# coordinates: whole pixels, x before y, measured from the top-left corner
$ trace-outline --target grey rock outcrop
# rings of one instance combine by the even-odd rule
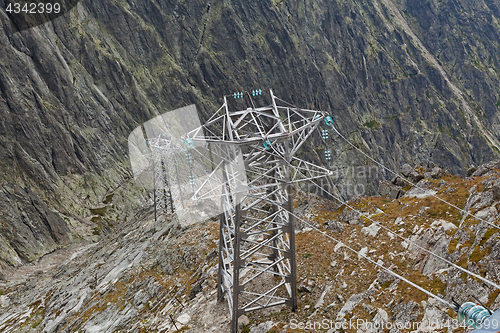
[[[379,183],[379,187],[378,192],[381,196],[385,196],[389,198],[396,199],[402,197],[405,193],[401,186],[396,185],[391,182],[385,180],[381,180]]]
[[[406,303],[402,302],[396,305],[392,310],[393,315],[392,320],[399,323],[416,322],[419,314],[421,312],[419,304],[413,301]]]
[[[493,171],[493,169],[500,169],[500,160],[493,160],[495,161],[491,161],[480,166],[471,174],[471,177],[474,177],[483,176]]]
[[[0,188],[0,216],[2,223],[0,223],[0,267],[8,265],[16,266],[33,260],[48,252],[50,252],[70,241],[69,228],[66,221],[61,218],[59,214],[52,212],[39,197],[28,188],[24,189],[12,184],[4,183]]]
[[[408,177],[413,171],[414,169],[408,164],[404,164],[401,168],[401,172],[404,177]]]
[[[424,173],[424,177],[427,178],[434,179],[438,179],[442,177],[446,174],[444,170],[438,167],[435,167],[431,169],[431,170]]]

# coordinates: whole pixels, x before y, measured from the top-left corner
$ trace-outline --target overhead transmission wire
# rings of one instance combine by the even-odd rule
[[[331,126],[340,137],[344,140],[350,145],[366,157],[392,174],[402,179],[411,185],[429,194],[433,197],[450,206],[458,210],[466,215],[466,217],[470,216],[491,226],[500,230],[500,226],[492,223],[484,219],[472,214],[445,200],[428,191],[428,189],[423,188],[404,177],[395,172],[379,162],[374,159],[368,155],[351,142],[339,132],[333,124]],[[277,97],[275,98],[294,107],[300,109],[296,106]],[[323,138],[324,143],[326,143]]]
[[[409,247],[410,244],[431,255],[462,271],[463,272],[475,277],[491,286],[500,290],[500,286],[499,285],[468,270],[460,266],[459,266],[437,254],[417,244],[411,240],[405,237],[398,234],[390,229],[386,227],[382,224],[374,220],[369,216],[361,212],[353,207],[343,200],[334,195],[317,184],[311,180],[307,180],[309,181],[330,196],[347,207],[356,212],[361,216],[364,217],[385,230],[407,242]],[[292,167],[291,163],[287,161],[287,164]],[[280,153],[274,149],[272,149],[277,153]]]
[[[362,154],[369,159],[389,172],[405,181],[409,184],[429,194],[433,197],[446,204],[456,209],[465,214],[465,219],[469,216],[474,218],[491,226],[500,230],[500,226],[497,225],[475,215],[469,212],[464,210],[442,198],[430,192],[426,189],[419,186],[411,181],[388,168],[368,155],[348,140],[337,130],[333,124],[331,126],[340,137]]]
[[[486,283],[500,290],[500,285],[499,285],[468,270],[462,267],[457,265],[443,257],[421,246],[407,238],[398,234],[385,226],[379,222],[374,220],[369,216],[361,212],[350,205],[346,202],[340,199],[317,184],[312,181],[309,181],[320,189],[345,206],[356,212],[370,221],[379,226],[383,229],[387,231],[406,242],[410,245],[414,246],[441,260],[465,273],[477,278]]]
[[[399,279],[407,283],[413,287],[421,291],[427,295],[441,302],[456,311],[458,310],[454,305],[442,298],[434,294],[420,286],[388,268],[383,265],[376,262],[363,253],[354,249],[354,248],[340,241],[323,231],[318,228],[312,224],[298,216],[292,212],[288,211],[289,214],[306,225],[342,246],[357,254],[359,258],[360,257],[375,265],[385,271]],[[261,200],[265,201],[272,202],[268,199],[264,198]],[[358,242],[357,245],[361,246]]]
[[[460,266],[459,266],[443,257],[421,246],[407,238],[400,235],[385,226],[379,222],[374,220],[369,216],[356,209],[347,203],[347,202],[328,191],[314,182],[310,181],[312,183],[324,192],[337,201],[343,205],[358,213],[360,217],[364,217],[378,226],[403,240],[419,249],[424,251],[431,255],[462,271],[463,272],[475,277],[484,282],[498,289],[500,289],[499,285],[468,270]],[[322,139],[325,145],[326,147],[326,140]]]

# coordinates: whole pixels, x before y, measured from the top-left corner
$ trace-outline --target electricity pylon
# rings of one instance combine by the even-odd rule
[[[172,184],[168,181],[174,177],[169,177],[169,173],[175,172],[177,167],[176,158],[175,154],[178,149],[169,135],[163,133],[152,139],[148,140],[149,146],[151,151],[153,172],[154,194],[155,222],[157,219],[157,215],[162,214],[167,215],[169,211],[174,214],[174,206],[171,189]]]
[[[278,100],[270,89],[272,105],[264,107],[252,107],[239,111],[230,111],[226,96],[223,105],[211,119],[198,129],[188,133],[187,137],[196,142],[208,143],[213,147],[211,152],[222,160],[215,169],[221,171],[224,185],[218,191],[221,201],[218,281],[218,300],[226,296],[231,316],[231,332],[237,333],[238,317],[250,311],[286,304],[294,311],[297,307],[295,241],[292,189],[296,182],[321,178],[331,174],[328,170],[293,156],[328,114],[324,112],[277,105]],[[213,196],[214,190],[207,180],[195,193],[194,198],[202,199]],[[245,95],[253,102],[251,95],[239,93],[239,98]]]

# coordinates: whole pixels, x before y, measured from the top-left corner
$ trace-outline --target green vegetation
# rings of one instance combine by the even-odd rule
[[[387,281],[382,284],[381,283],[381,287],[385,289],[386,288],[387,288],[392,284],[393,280],[389,280],[391,281]]]
[[[92,234],[94,235],[98,235],[97,236],[101,235],[101,227],[97,227],[93,228]]]
[[[364,124],[364,126],[369,128],[372,129],[380,127],[380,122],[379,124],[376,120],[372,120],[367,122]]]
[[[104,204],[108,204],[111,203],[112,199],[113,199],[114,193],[113,193],[106,195],[105,200],[103,202]]]
[[[493,228],[488,230],[487,231],[483,237],[479,244],[480,247],[482,247],[491,236],[497,232],[497,229]]]
[[[95,215],[104,216],[106,212],[108,207],[106,206],[102,207],[94,208],[90,208],[90,211],[92,215]]]

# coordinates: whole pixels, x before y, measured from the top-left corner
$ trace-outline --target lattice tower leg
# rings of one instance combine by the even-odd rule
[[[294,221],[292,215],[292,188],[290,180],[288,143],[284,142],[281,147],[283,155],[279,157],[272,153],[261,151],[263,161],[249,166],[249,174],[255,175],[249,185],[248,195],[240,200],[228,190],[222,200],[224,212],[221,216],[219,254],[218,299],[226,296],[231,314],[231,331],[237,332],[238,317],[247,312],[287,303],[294,311],[297,305]],[[229,171],[225,177],[233,178]]]

